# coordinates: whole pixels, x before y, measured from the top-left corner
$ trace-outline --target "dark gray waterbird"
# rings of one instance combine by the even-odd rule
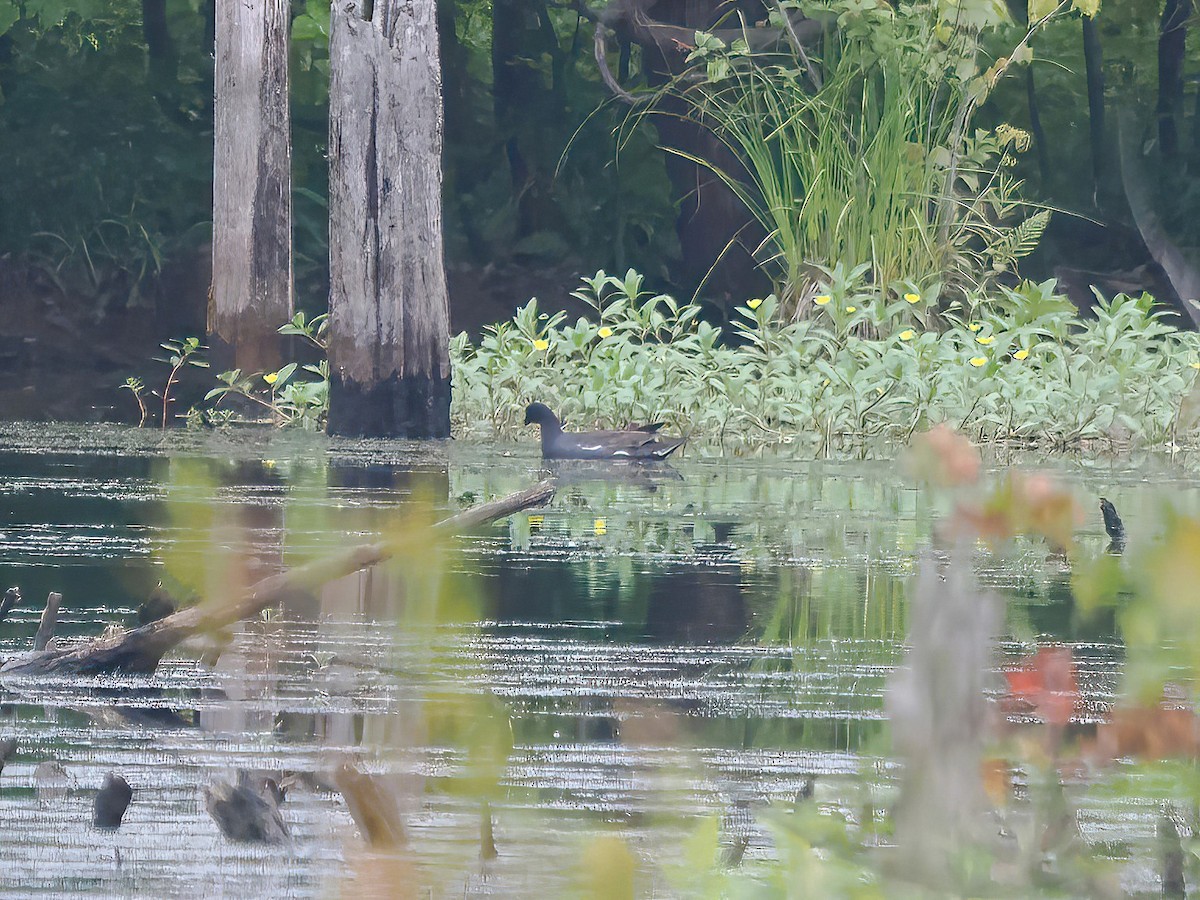
[[[684,438],[656,436],[663,423],[631,426],[625,429],[587,432],[564,432],[556,415],[544,403],[534,402],[526,408],[525,425],[535,424],[540,427],[543,459],[624,459],[655,460],[664,459],[684,443]]]

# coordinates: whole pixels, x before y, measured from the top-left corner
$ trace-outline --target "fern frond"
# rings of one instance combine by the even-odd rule
[[[987,251],[997,267],[1007,267],[1016,261],[1030,254],[1037,246],[1050,219],[1051,210],[1041,210],[1031,215],[1013,227],[1002,229]]]

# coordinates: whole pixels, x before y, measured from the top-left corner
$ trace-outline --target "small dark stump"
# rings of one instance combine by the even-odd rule
[[[178,605],[164,588],[159,584],[151,593],[148,599],[140,605],[137,611],[138,626],[142,626],[166,617],[176,611]]]
[[[1099,503],[1104,522],[1105,529],[1110,539],[1110,543],[1107,552],[1120,554],[1124,550],[1126,542],[1126,533],[1124,525],[1113,504],[1105,498],[1100,498]]]
[[[8,613],[20,603],[21,597],[19,589],[16,586],[8,588],[0,601],[0,621],[7,617]]]
[[[239,770],[235,785],[219,779],[204,790],[207,810],[225,837],[237,841],[278,844],[288,840],[289,833],[278,807],[275,793],[261,781],[256,782],[245,770]]]
[[[5,764],[15,755],[17,748],[17,739],[9,738],[0,741],[0,773],[2,773]]]
[[[121,824],[123,816],[132,798],[132,789],[123,777],[109,773],[95,798],[94,806],[93,825],[99,828],[118,828]]]

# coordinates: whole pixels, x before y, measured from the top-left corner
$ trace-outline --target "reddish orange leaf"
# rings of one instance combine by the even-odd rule
[[[1080,701],[1072,651],[1066,647],[1043,647],[1033,656],[1025,660],[1019,665],[1004,672],[1009,688],[1008,700],[1017,709],[1025,708],[1050,724],[1061,726],[1067,723]]]

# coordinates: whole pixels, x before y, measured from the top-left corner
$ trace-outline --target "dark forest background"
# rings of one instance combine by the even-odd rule
[[[209,280],[213,111],[213,6],[211,0],[0,0],[0,371],[7,374],[0,396],[4,416],[69,414],[81,386],[71,376],[83,363],[114,375],[172,336],[203,333]],[[696,208],[678,174],[672,181],[658,131],[649,122],[631,123],[629,107],[613,99],[594,58],[592,10],[539,0],[443,0],[438,4],[445,112],[444,220],[454,328],[476,330],[536,294],[546,308],[563,304],[581,273],[637,268],[654,288],[708,301],[713,318],[765,286],[744,266],[703,281],[730,213]],[[981,125],[1007,122],[1030,131],[1034,142],[1018,164],[1028,198],[1060,210],[1022,274],[1039,279],[1056,275],[1086,304],[1088,283],[1113,290],[1170,292],[1129,213],[1118,150],[1121,132],[1145,152],[1159,221],[1186,255],[1200,240],[1200,54],[1189,34],[1195,12],[1190,0],[1130,0],[1105,5],[1095,21],[1073,16],[1054,22],[1034,43],[1037,60],[1003,81],[982,110]],[[292,96],[297,307],[314,314],[323,311],[327,290],[326,140],[328,88],[327,2],[308,0],[292,3]],[[658,20],[706,28],[739,11],[752,21],[763,6],[660,0],[645,7]],[[611,41],[609,64],[623,86],[634,91],[648,83],[638,46]],[[1024,9],[1014,8],[1014,33],[1024,27]]]

